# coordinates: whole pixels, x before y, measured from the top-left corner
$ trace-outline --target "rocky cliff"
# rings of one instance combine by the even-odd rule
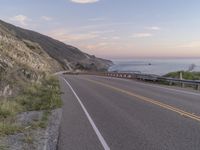
[[[98,58],[85,53],[74,47],[63,43],[46,36],[33,31],[23,29],[4,22],[0,20],[0,96],[4,95],[12,95],[20,89],[20,85],[23,86],[26,82],[35,81],[41,78],[46,74],[51,73],[62,70],[67,70],[69,69],[74,70],[76,69],[101,71],[106,69],[113,63],[110,61]],[[11,89],[17,89],[14,91]]]
[[[80,67],[89,70],[106,70],[112,63],[111,61],[103,59],[97,58],[94,56],[92,56],[81,51],[77,48],[63,43],[59,41],[33,31],[23,29],[4,22],[0,21],[1,28],[3,27],[5,31],[8,31],[11,35],[15,37],[19,40],[24,42],[28,47],[30,50],[32,47],[29,43],[29,42],[34,43],[35,43],[51,57],[58,61],[64,69],[76,69]]]

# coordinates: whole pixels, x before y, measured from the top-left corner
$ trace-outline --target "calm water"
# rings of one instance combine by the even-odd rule
[[[167,74],[167,73],[175,71],[182,71],[180,70],[188,71],[189,69],[189,68],[193,71],[200,71],[200,59],[142,59],[124,60],[120,59],[122,60],[114,60],[112,61],[116,64],[111,67],[110,66],[110,71],[128,71],[126,72],[133,71],[138,71],[142,73],[152,74],[161,75]]]

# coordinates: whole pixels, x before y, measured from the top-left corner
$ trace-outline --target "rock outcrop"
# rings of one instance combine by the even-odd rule
[[[23,41],[25,44],[29,49],[33,50],[37,49],[45,51],[48,55],[54,59],[59,62],[64,69],[71,69],[69,68],[76,69],[82,66],[84,69],[91,70],[97,70],[95,71],[103,70],[107,70],[108,68],[112,63],[111,61],[103,59],[97,58],[94,56],[85,53],[79,50],[78,48],[71,46],[49,37],[33,31],[23,29],[4,22],[0,21],[0,28],[4,27],[3,28],[5,33],[6,30],[10,35],[15,37],[21,41]]]
[[[107,69],[113,62],[95,57],[85,53],[74,47],[63,43],[53,39],[47,36],[37,33],[33,31],[23,29],[4,22],[0,20],[0,96],[6,96],[13,95],[20,90],[20,86],[27,82],[33,82],[38,80],[46,74],[55,72],[63,70],[74,70],[76,69],[102,71]]]

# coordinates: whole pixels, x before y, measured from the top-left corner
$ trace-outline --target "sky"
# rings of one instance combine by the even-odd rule
[[[120,59],[145,58],[189,58],[196,57],[200,58],[200,0],[0,0],[0,19],[26,29],[34,30],[46,35],[50,36],[63,42],[77,47],[83,51],[96,56],[112,59],[116,58]]]

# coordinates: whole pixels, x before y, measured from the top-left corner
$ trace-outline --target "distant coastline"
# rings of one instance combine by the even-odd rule
[[[167,74],[171,72],[182,71],[189,71],[187,70],[193,71],[200,72],[200,59],[196,58],[192,59],[185,59],[187,58],[182,59],[178,58],[180,59],[131,59],[133,60],[127,59],[113,59],[114,65],[112,65],[109,69],[109,71],[121,71],[134,72],[138,72],[150,74],[163,75]]]

